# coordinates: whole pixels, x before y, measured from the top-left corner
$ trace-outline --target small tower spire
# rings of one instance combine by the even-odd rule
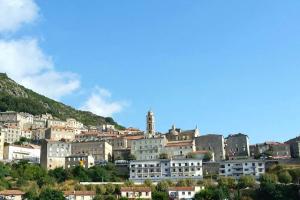
[[[147,114],[146,119],[146,133],[148,137],[154,136],[155,134],[155,120],[154,113],[150,110],[152,109],[150,109]]]

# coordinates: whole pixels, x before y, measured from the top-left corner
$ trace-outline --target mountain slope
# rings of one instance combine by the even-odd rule
[[[58,118],[64,120],[70,117],[82,122],[86,125],[99,125],[107,123],[116,125],[116,128],[123,129],[123,127],[119,125],[110,117],[104,117],[96,115],[90,112],[77,110],[71,107],[64,104],[51,99],[37,93],[18,84],[7,76],[5,73],[0,73],[0,111],[9,111],[25,112],[30,113],[34,115],[49,113]]]

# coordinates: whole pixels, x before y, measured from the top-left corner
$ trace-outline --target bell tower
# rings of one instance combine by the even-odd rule
[[[155,120],[154,113],[150,110],[149,110],[146,117],[146,128],[147,126],[146,133],[149,138],[150,137],[155,135]]]

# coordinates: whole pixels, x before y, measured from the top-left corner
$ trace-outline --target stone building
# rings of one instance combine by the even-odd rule
[[[55,140],[60,140],[62,139],[72,141],[75,139],[75,133],[74,129],[65,127],[57,126],[51,126],[51,127],[46,129],[45,133],[45,137],[46,139]]]
[[[184,158],[188,156],[188,155],[196,150],[195,145],[195,141],[193,140],[185,140],[181,141],[175,141],[169,142],[165,145],[164,152],[168,154],[169,158]]]
[[[175,128],[175,125],[173,125],[169,132],[165,134],[168,141],[175,141],[188,140],[192,140],[199,136],[199,131],[197,127],[195,129],[191,130],[186,130],[184,131],[179,128]]]
[[[93,156],[95,160],[95,162],[108,161],[112,159],[112,153],[113,155],[112,147],[108,142],[102,141],[86,141],[84,142],[73,142],[72,145],[72,154],[89,154]]]
[[[40,158],[41,166],[47,169],[54,169],[58,167],[62,167],[65,168],[65,157],[71,155],[71,143],[64,141],[58,141],[48,140],[46,139],[42,141],[41,150],[41,154]]]
[[[22,129],[24,124],[32,124],[33,122],[33,115],[32,115],[28,113],[20,113],[13,111],[7,111],[5,112],[0,112],[0,122],[4,123],[8,123],[13,122],[18,123],[18,124]]]
[[[155,131],[155,120],[154,113],[152,111],[148,111],[146,118],[146,135],[147,137],[151,137],[155,136],[156,132]]]
[[[157,135],[154,137],[146,137],[141,139],[133,140],[131,144],[131,154],[135,155],[137,160],[145,160],[158,159],[160,154],[165,152],[164,148],[167,143],[167,141],[164,135]]]
[[[213,134],[209,134],[207,135],[203,135],[195,138],[195,141],[196,151],[209,151],[213,152],[215,161],[220,161],[225,159],[225,148],[224,137],[221,135]]]
[[[249,139],[247,135],[240,133],[236,134],[230,135],[226,138],[225,144],[226,154],[227,157],[228,155],[228,159],[236,159],[247,158],[250,156]]]
[[[250,148],[251,156],[257,158],[263,157],[267,157],[275,159],[287,159],[291,158],[290,147],[290,146],[291,145],[282,143],[276,142],[266,142],[258,144],[254,145],[250,145],[253,146]]]
[[[78,166],[80,166],[87,169],[94,166],[95,164],[95,163],[94,159],[92,155],[84,154],[71,154],[73,155],[66,156],[65,159],[65,167],[68,168],[72,168]]]
[[[285,143],[290,145],[290,149],[291,155],[293,158],[299,158],[300,156],[300,136],[299,136],[297,137],[296,137],[292,139],[291,139],[286,142]]]

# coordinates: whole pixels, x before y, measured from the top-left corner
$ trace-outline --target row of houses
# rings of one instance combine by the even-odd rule
[[[117,197],[125,197],[129,199],[152,199],[152,192],[150,187],[121,187],[120,189],[120,193]],[[195,186],[193,187],[169,187],[167,190],[170,199],[192,199],[194,198],[196,193],[199,192],[205,188],[202,186]],[[96,196],[96,191],[65,191],[64,196],[66,200],[93,200]],[[25,193],[19,190],[5,190],[0,192],[0,199],[6,199],[21,200],[25,197],[24,196]]]

